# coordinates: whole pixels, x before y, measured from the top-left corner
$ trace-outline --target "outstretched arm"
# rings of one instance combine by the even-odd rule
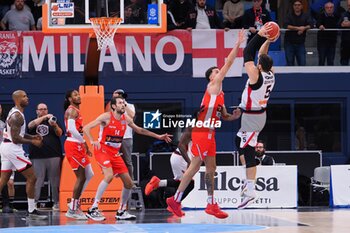
[[[136,132],[134,133],[140,134],[151,137],[155,138],[159,140],[163,140],[167,142],[168,143],[172,141],[171,139],[172,135],[166,134],[161,134],[163,135],[156,134],[150,131],[140,127],[136,125],[130,117],[126,115],[127,116],[125,116],[129,126]]]
[[[101,124],[104,125],[106,121],[109,121],[110,117],[110,113],[107,112],[102,114],[94,120],[83,127],[83,131],[84,133],[88,138],[91,144],[98,149],[100,148],[98,141],[97,143],[95,142],[93,137],[91,133],[91,129],[92,129]]]
[[[226,108],[224,105],[221,113],[222,115],[222,119],[226,121],[232,121],[238,119],[241,115],[241,110],[238,108],[235,109],[232,113],[233,114],[228,113]]]
[[[244,51],[244,56],[245,68],[249,78],[249,83],[251,84],[255,84],[258,80],[259,75],[259,71],[255,65],[254,62],[255,54],[259,47],[259,55],[262,54],[267,54],[270,41],[268,40],[268,36],[267,31],[271,30],[271,26],[268,26],[264,25],[260,30],[251,40],[246,47]]]

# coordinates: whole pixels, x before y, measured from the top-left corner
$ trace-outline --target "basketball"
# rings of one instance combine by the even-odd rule
[[[53,5],[51,9],[53,11],[58,11],[59,8],[58,5]]]
[[[275,38],[279,35],[280,29],[279,25],[276,23],[272,21],[268,22],[264,25],[272,27],[268,32],[268,34],[270,38],[271,39],[273,40],[278,38]]]

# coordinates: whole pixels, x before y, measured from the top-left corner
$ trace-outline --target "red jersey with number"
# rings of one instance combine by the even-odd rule
[[[213,122],[215,125],[215,122],[220,120],[221,114],[222,109],[224,105],[224,92],[222,91],[218,94],[217,95],[213,94],[209,94],[207,90],[206,91],[202,100],[200,109],[199,113],[197,117],[197,123],[198,121],[205,122],[209,122],[209,128],[207,125],[203,124],[205,126],[199,127],[198,128],[198,123],[195,128],[194,126],[193,132],[206,132],[210,131],[215,132],[213,125]]]
[[[83,119],[79,109],[71,105],[67,108],[66,113],[69,109],[73,109],[77,111],[78,115],[76,119],[75,120],[75,125],[78,132],[83,136]],[[73,135],[69,132],[68,127],[68,119],[65,117],[66,136],[72,138],[73,138]],[[67,115],[65,112],[65,116]]]
[[[114,154],[118,154],[118,153],[120,149],[127,125],[127,123],[124,113],[121,117],[120,120],[116,119],[113,114],[114,113],[110,112],[110,119],[109,124],[104,126],[100,126],[99,137],[99,141],[103,149],[107,150],[107,152]]]
[[[274,72],[268,71],[270,72],[263,72],[259,73],[259,77],[257,83],[256,83],[252,85],[249,83],[249,79],[248,79],[244,90],[242,94],[241,102],[239,106],[239,107],[245,111],[252,111],[252,112],[256,111],[260,111],[266,108],[270,95],[271,91],[273,90],[275,82],[275,77],[273,73]]]

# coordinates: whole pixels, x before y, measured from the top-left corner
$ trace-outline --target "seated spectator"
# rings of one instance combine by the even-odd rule
[[[236,29],[242,28],[242,20],[244,12],[244,4],[239,0],[229,0],[225,2],[223,9],[223,13],[224,21],[223,20],[224,26],[225,28]]]
[[[176,29],[185,29],[187,28],[186,21],[187,16],[190,11],[193,11],[193,6],[190,0],[174,0],[170,2],[168,10],[170,11],[175,21]]]
[[[3,30],[6,30],[7,28],[11,31],[23,31],[36,30],[35,27],[35,22],[32,13],[29,11],[24,9],[24,0],[15,0],[15,9],[12,9],[6,13],[2,20],[1,19],[0,25]],[[8,28],[7,26],[8,23]]]
[[[40,17],[37,22],[36,28],[38,29],[36,30],[42,30],[42,17]]]
[[[132,13],[133,21],[134,19],[137,24],[143,24],[147,23],[146,14],[147,10],[141,0],[127,0],[129,1],[125,1],[125,7],[131,7],[132,9]]]
[[[12,2],[12,0],[1,0],[0,5],[0,20],[4,17],[7,12],[8,11],[10,10],[10,6]]]
[[[133,12],[133,11],[132,7],[126,7],[124,11],[124,23],[127,24],[136,24],[138,23],[136,19],[134,18],[132,14]]]
[[[243,17],[243,26],[245,29],[249,29],[250,34],[248,40],[249,41],[260,29],[266,22],[271,21],[270,15],[268,11],[264,8],[262,6],[262,0],[253,0],[253,7],[245,11]]]
[[[288,66],[294,66],[295,57],[299,66],[306,66],[306,54],[305,45],[306,31],[312,27],[313,23],[311,18],[309,14],[303,12],[303,6],[301,0],[293,0],[293,10],[287,16],[285,20],[285,28],[289,29],[285,34],[284,43],[286,60]]]
[[[313,1],[313,2],[310,6],[311,12],[311,16],[317,20],[315,21],[318,21],[320,16],[324,13],[325,9],[325,4],[329,2],[333,3],[334,7],[334,12],[338,12],[338,8],[339,10],[341,0],[315,0],[317,1]]]
[[[196,29],[218,29],[222,28],[222,26],[219,18],[214,8],[210,7],[211,6],[206,5],[206,0],[197,0],[197,2],[196,7],[192,9],[189,13],[187,18],[188,26],[187,30]]]
[[[174,17],[172,13],[168,10],[167,11],[167,31],[169,31],[173,30],[178,29],[178,27]]]
[[[275,165],[275,161],[274,161],[273,157],[265,154],[265,143],[262,141],[258,141],[258,142],[255,148],[256,153],[256,157],[257,165],[270,166],[271,166]]]
[[[25,3],[30,9],[36,23],[37,25],[38,19],[42,17],[42,6],[45,2],[45,0],[27,0]]]
[[[339,17],[334,11],[334,4],[331,2],[327,2],[324,7],[325,12],[320,15],[317,22],[317,26],[320,30],[317,34],[317,46],[319,58],[319,66],[325,66],[325,61],[327,58],[327,66],[334,66],[335,50],[337,41],[337,37],[338,31],[325,31],[325,29],[333,29],[338,27]]]
[[[340,20],[340,25],[342,29],[348,29],[343,31],[342,30],[341,42],[340,53],[341,59],[340,61],[341,65],[346,66],[350,65],[349,64],[350,54],[350,30],[349,32],[350,26],[350,0],[347,1],[348,6],[348,10],[343,14]]]

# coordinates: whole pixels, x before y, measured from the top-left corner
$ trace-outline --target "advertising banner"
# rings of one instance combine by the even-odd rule
[[[258,197],[254,203],[247,208],[297,208],[297,166],[257,166],[256,192]],[[221,208],[236,208],[241,203],[242,197],[240,196],[241,190],[245,176],[245,168],[238,166],[218,166],[216,172],[214,184],[214,197]],[[195,187],[186,198],[182,202],[183,207],[194,208],[205,208],[207,204],[207,192],[204,177],[205,179],[205,167],[201,167],[201,168],[194,178],[195,182]]]
[[[331,188],[332,198],[331,203],[336,207],[341,207],[350,206],[350,165],[334,165],[332,166],[331,167]]]
[[[229,53],[237,41],[238,30],[225,31],[221,30],[194,30],[190,32],[185,30],[179,30],[161,34],[117,34],[114,39],[115,45],[101,51],[99,65],[100,77],[115,77],[119,72],[131,76],[154,77],[154,75],[162,75],[163,77],[182,78],[190,77],[205,78],[205,71],[212,66],[222,67]],[[84,72],[85,57],[88,41],[88,34],[44,34],[40,32],[23,32],[19,38],[16,32],[5,32],[0,34],[1,55],[0,76],[7,75],[18,77],[18,73],[14,70],[19,54],[22,58],[20,66],[23,77],[34,78],[41,75],[47,77],[62,77],[62,74],[69,72],[70,76]],[[228,73],[226,77],[241,77],[243,66],[243,46],[239,51],[234,63]]]

